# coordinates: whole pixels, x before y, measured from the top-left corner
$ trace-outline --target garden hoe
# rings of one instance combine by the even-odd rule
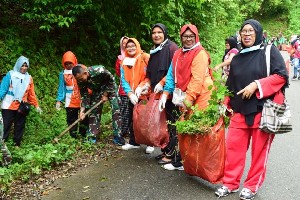
[[[79,118],[69,126],[62,132],[58,135],[60,136],[55,137],[53,140],[54,143],[58,143],[59,139],[60,138],[64,135],[82,119]],[[83,116],[84,117],[86,117],[88,114],[102,103],[105,101],[102,100],[100,101],[88,110]]]

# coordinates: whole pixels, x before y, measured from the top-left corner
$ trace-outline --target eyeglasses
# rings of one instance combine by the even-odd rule
[[[181,37],[185,40],[189,39],[193,39],[197,36],[193,35],[184,35]]]
[[[243,30],[239,33],[242,35],[247,35],[245,34],[254,35],[255,34],[255,30],[254,29],[251,29],[247,30]]]
[[[130,45],[132,46],[126,46],[126,49],[135,49],[137,47],[134,45]]]

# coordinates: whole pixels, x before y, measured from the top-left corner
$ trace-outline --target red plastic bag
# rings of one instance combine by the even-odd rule
[[[221,183],[224,174],[225,158],[225,151],[226,153],[225,144],[225,128],[223,118],[220,118],[214,127],[212,127],[211,132],[207,134],[203,135],[199,134],[192,135],[184,134],[178,134],[180,152],[185,172],[190,175],[197,176],[212,183]]]
[[[162,148],[166,147],[169,141],[169,136],[168,132],[166,115],[165,111],[159,112],[158,106],[159,100],[155,100],[155,94],[149,96],[149,100],[142,100],[134,106],[133,115],[133,125],[135,140],[138,144],[145,144],[149,146],[153,146]]]

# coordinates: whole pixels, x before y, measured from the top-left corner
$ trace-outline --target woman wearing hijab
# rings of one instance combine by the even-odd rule
[[[154,46],[150,51],[150,57],[148,65],[147,70],[146,78],[144,82],[140,84],[135,93],[139,96],[143,89],[147,92],[150,87],[152,92],[157,93],[157,99],[159,99],[165,84],[165,77],[167,73],[171,63],[174,54],[178,47],[175,43],[168,38],[168,33],[167,29],[165,25],[160,23],[156,23],[151,30],[151,35]],[[155,157],[158,161],[159,164],[166,164],[170,163],[176,154],[177,137],[176,128],[173,124],[177,118],[178,110],[172,102],[171,98],[168,98],[166,104],[166,110],[167,120],[172,122],[168,124],[169,139],[169,143],[164,149],[160,149],[163,153]]]
[[[123,136],[125,136],[127,134],[129,134],[129,120],[128,116],[129,110],[129,99],[125,92],[124,91],[121,84],[121,80],[120,79],[120,84],[118,89],[119,95],[121,99],[120,110],[122,118],[122,122],[121,131]],[[118,77],[120,78],[120,70],[121,64],[122,62],[125,57],[126,44],[129,38],[127,36],[123,36],[120,40],[120,52],[121,54],[117,56],[116,64],[115,65],[115,70]]]
[[[215,66],[214,70],[218,71],[217,70],[222,67],[222,76],[225,80],[228,76],[230,68],[230,64],[233,57],[239,52],[238,49],[237,44],[237,40],[233,37],[231,36],[225,40],[225,49],[226,47],[225,54],[223,60],[223,62]]]
[[[129,143],[122,146],[122,149],[125,150],[135,149],[140,147],[140,145],[136,143],[133,129],[133,125],[132,121],[133,117],[133,111],[134,105],[138,104],[139,97],[135,93],[136,88],[141,82],[145,80],[147,67],[149,59],[149,54],[143,52],[138,41],[134,38],[129,38],[126,44],[125,58],[123,59],[121,67],[121,80],[123,89],[130,100],[129,105],[129,111],[128,116],[126,116],[129,120],[130,125],[129,128],[130,132],[129,139]],[[146,153],[151,153],[154,151],[154,147],[147,146]]]
[[[210,65],[210,56],[202,46],[199,39],[197,26],[190,24],[182,26],[180,33],[181,41],[183,47],[177,50],[174,55],[166,77],[166,83],[164,87],[164,91],[160,99],[159,105],[159,109],[163,110],[166,106],[167,97],[173,93],[173,97],[172,102],[176,105],[180,107],[183,112],[190,111],[191,106],[197,106],[198,109],[205,109],[208,105],[212,90],[208,89],[214,84],[210,75],[209,63]],[[168,170],[183,170],[183,166],[180,161],[179,163],[180,157],[176,157],[172,162],[162,166]]]
[[[72,68],[78,64],[77,59],[74,53],[70,51],[68,51],[63,54],[62,61],[63,70],[59,74],[59,85],[57,93],[56,109],[59,110],[61,109],[61,103],[65,101],[65,105],[68,127],[72,124],[78,119],[78,115],[80,110],[80,106],[81,100],[80,91],[76,80],[72,73]],[[86,117],[85,120],[81,121],[79,128],[79,134],[77,132],[78,126],[74,126],[69,130],[71,138],[77,138],[80,134],[83,138],[86,137],[86,133],[88,125],[88,121]]]
[[[29,67],[29,59],[23,56],[20,56],[17,61],[15,65],[13,70],[9,71],[3,79],[1,83],[0,96],[0,100],[2,100],[2,104],[1,104],[3,120],[4,128],[4,135],[3,140],[7,141],[12,124],[14,123],[14,140],[15,146],[20,147],[22,138],[24,132],[26,117],[23,113],[18,112],[19,107],[21,102],[26,102],[36,107],[37,111],[41,114],[41,110],[38,103],[34,89],[34,85],[33,80],[31,76],[27,71]]]
[[[240,199],[253,199],[258,190],[261,186],[265,178],[268,155],[274,136],[259,129],[259,127],[263,105],[266,99],[270,98],[277,103],[282,104],[284,100],[283,90],[288,84],[288,76],[283,58],[277,48],[272,46],[270,54],[270,76],[267,76],[267,69],[265,53],[265,47],[263,43],[263,29],[260,23],[253,19],[248,19],[242,25],[240,31],[243,50],[232,59],[230,72],[226,84],[229,90],[232,92],[233,96],[227,97],[225,101],[227,108],[233,110],[226,140],[226,159],[224,172],[223,185],[215,191],[215,194],[220,197],[226,196],[233,192],[239,191],[240,181],[245,167],[246,153],[249,147],[250,141],[252,142],[251,154],[252,158],[251,165],[246,179],[240,194]]]

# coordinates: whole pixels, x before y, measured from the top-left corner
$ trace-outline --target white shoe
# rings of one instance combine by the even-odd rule
[[[154,151],[154,147],[150,146],[147,146],[145,152],[146,154],[150,154]]]
[[[141,147],[139,146],[132,145],[128,143],[124,145],[123,144],[122,149],[124,150],[137,149]]]
[[[177,167],[173,166],[173,164],[171,163],[163,165],[162,164],[162,168],[163,168],[167,170],[180,170],[180,171],[184,170],[184,167],[183,166]]]

